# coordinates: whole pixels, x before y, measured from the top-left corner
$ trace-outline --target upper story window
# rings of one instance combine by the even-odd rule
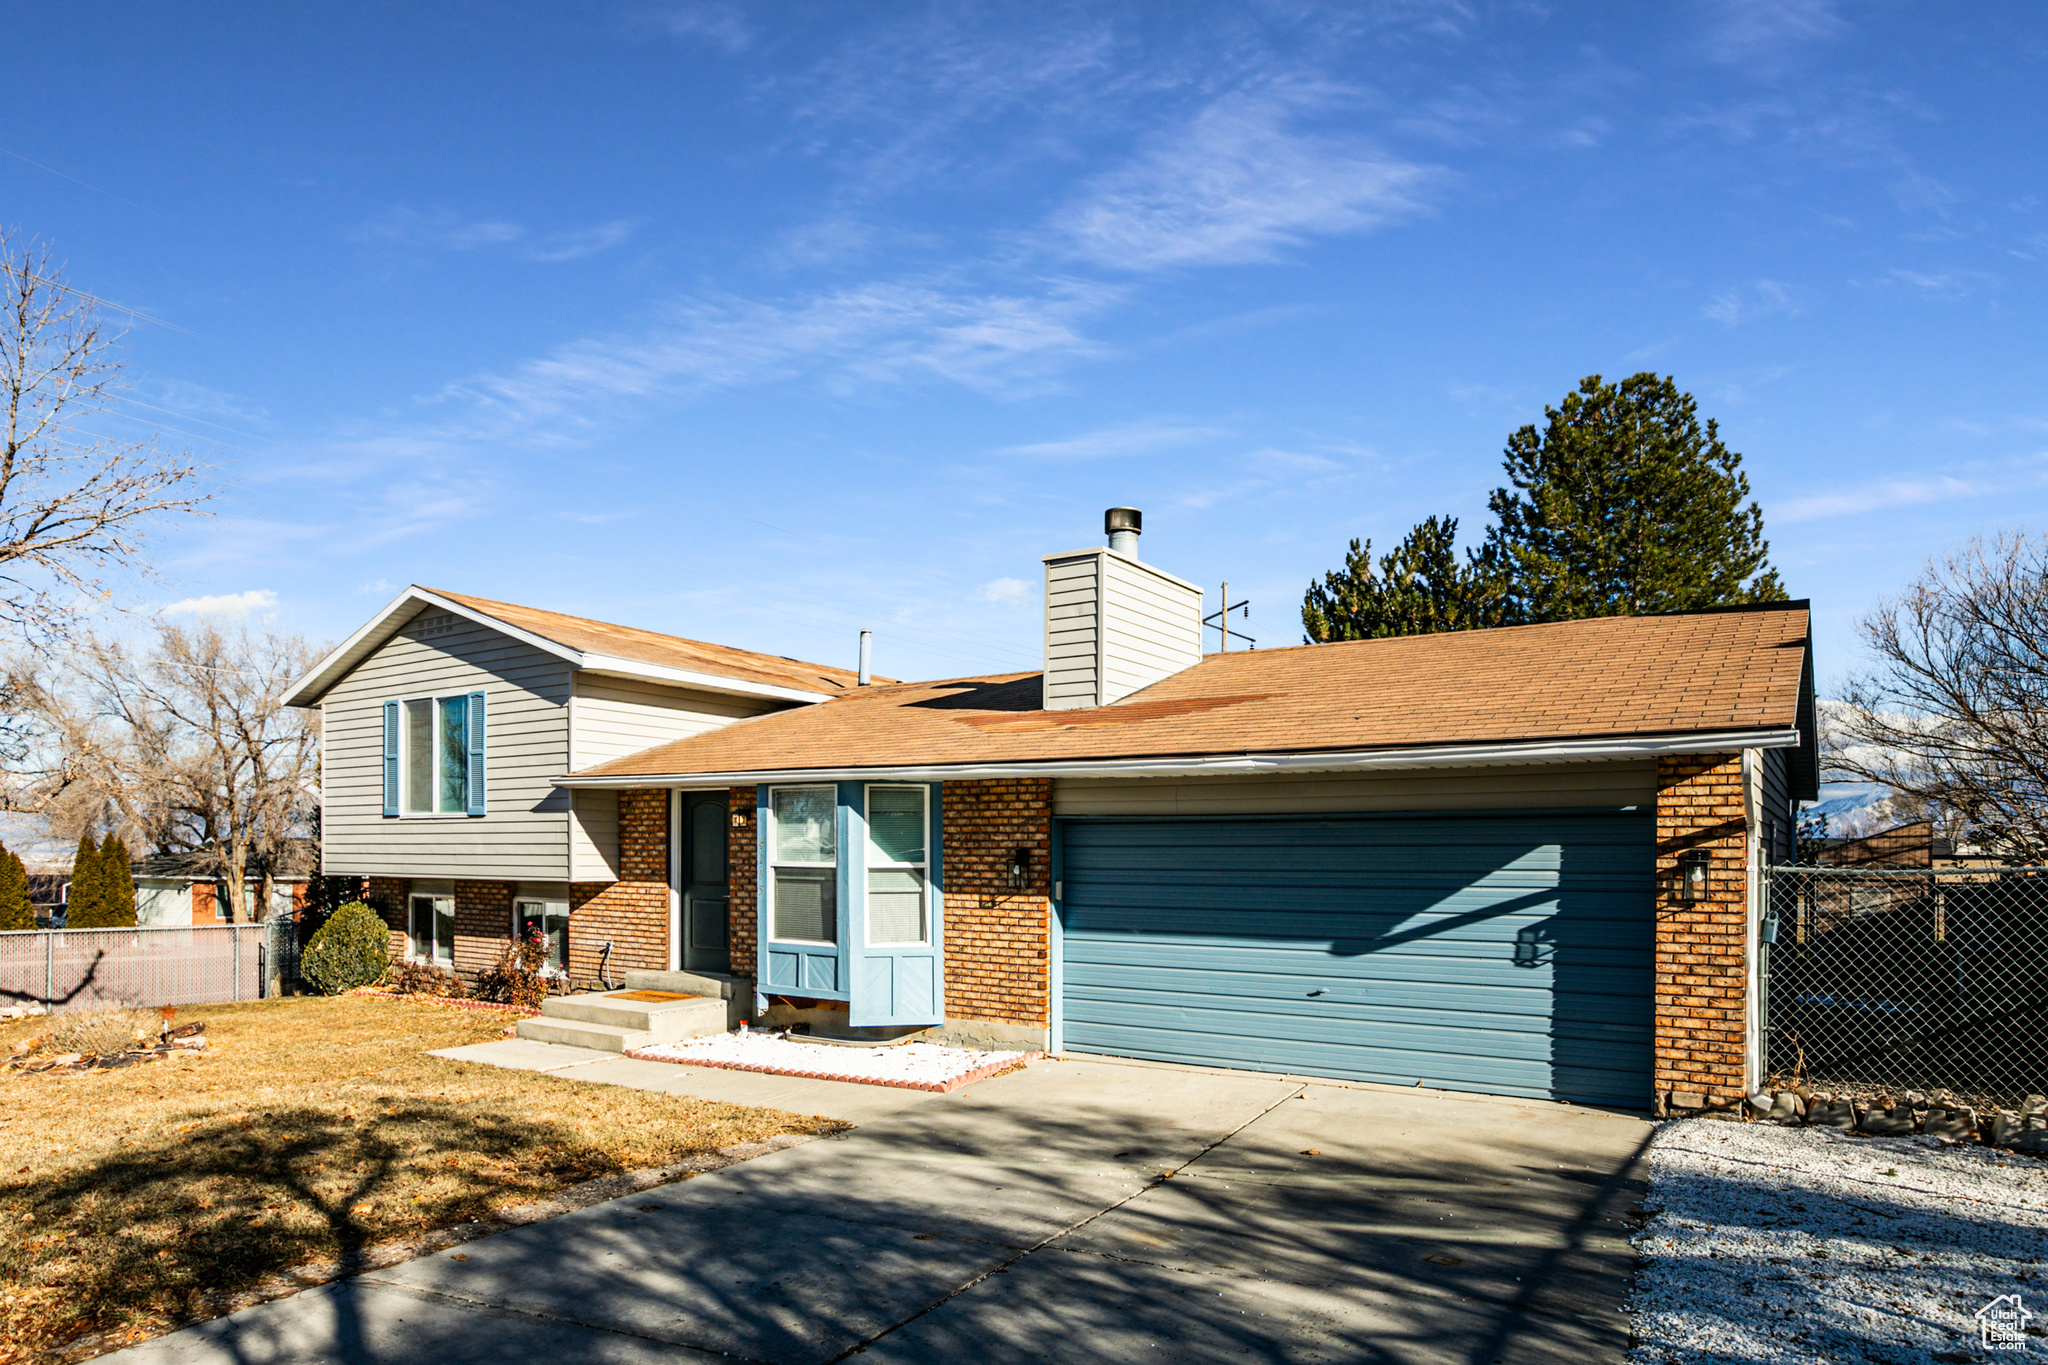
[[[771,935],[774,940],[833,944],[837,942],[837,830],[836,788],[831,785],[772,788],[768,797]]]
[[[485,813],[485,706],[482,692],[408,699],[384,703],[384,811],[385,815],[481,815]]]

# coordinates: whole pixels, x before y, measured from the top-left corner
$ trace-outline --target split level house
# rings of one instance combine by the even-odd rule
[[[1796,803],[1817,791],[1812,653],[1805,602],[1205,655],[1201,588],[1141,559],[1135,511],[1112,511],[1107,544],[1044,556],[1044,666],[1039,671],[908,683],[443,591],[411,587],[298,682],[289,700],[323,713],[323,871],[364,877],[401,953],[474,973],[524,931],[545,934],[554,966],[578,986],[667,969],[725,981],[737,1019],[929,1027],[938,1038],[1657,1109],[1731,1103],[1759,1080],[1756,993],[1760,867],[1791,856]]]

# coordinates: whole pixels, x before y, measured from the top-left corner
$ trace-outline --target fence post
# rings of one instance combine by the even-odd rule
[[[52,928],[44,931],[46,947],[46,978],[45,1011],[46,1016],[54,1012],[54,947],[56,931]]]
[[[240,979],[239,970],[241,926],[231,924],[230,931],[233,939],[232,952],[233,1000],[239,1002],[241,998],[240,993]]]

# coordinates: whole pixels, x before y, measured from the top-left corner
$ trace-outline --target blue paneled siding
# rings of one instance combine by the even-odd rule
[[[1078,819],[1062,822],[1064,1045],[1072,1050],[1639,1107],[1651,1098],[1654,821],[1645,813],[1462,816],[1140,820]]]

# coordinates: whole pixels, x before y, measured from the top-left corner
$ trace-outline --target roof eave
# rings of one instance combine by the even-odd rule
[[[575,669],[695,688],[710,692],[809,703],[823,702],[839,694],[799,689],[577,650],[417,585],[410,585],[365,624],[316,664],[284,694],[284,704],[296,707],[314,707],[337,682],[395,633],[395,620],[403,610],[416,604],[444,610],[561,659]]]
[[[569,789],[617,789],[671,786],[716,787],[837,780],[922,781],[969,780],[1014,777],[1196,777],[1210,775],[1329,771],[1334,772],[1611,760],[1760,748],[1794,748],[1802,742],[1800,730],[1795,728],[1417,747],[1296,753],[1248,753],[1128,758],[902,765],[657,774],[570,774],[554,779],[553,785]]]

